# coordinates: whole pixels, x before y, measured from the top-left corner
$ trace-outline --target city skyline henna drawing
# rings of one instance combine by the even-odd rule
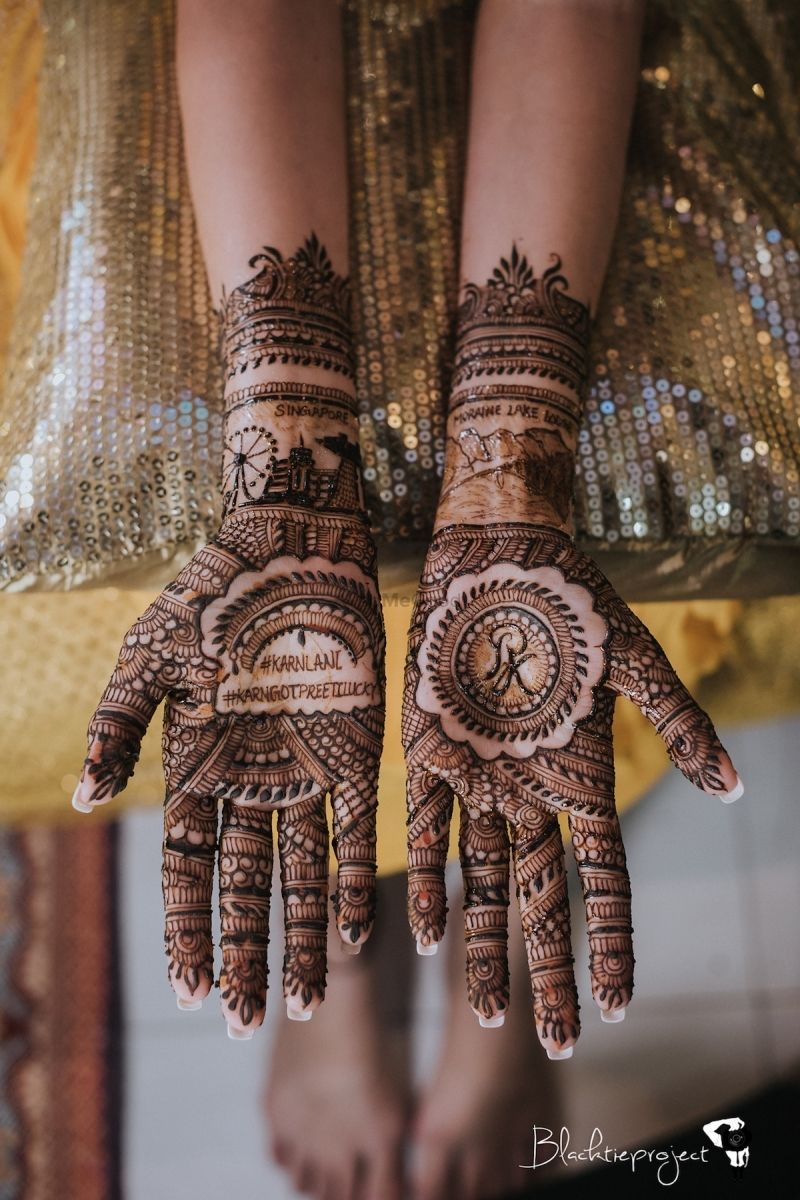
[[[329,839],[325,802],[330,798],[338,878],[331,902],[344,952],[357,953],[373,927],[375,900],[377,783],[383,728],[384,636],[374,548],[364,503],[353,391],[325,384],[318,369],[306,380],[275,378],[283,362],[322,365],[342,376],[337,349],[346,291],[313,235],[293,260],[268,251],[257,278],[227,298],[229,363],[259,371],[259,382],[225,397],[225,449],[222,467],[223,519],[217,535],[185,565],[126,634],[115,669],[88,727],[86,762],[72,804],[85,813],[119,793],[134,770],[142,737],[162,699],[164,703],[162,746],[166,785],[162,877],[168,976],[181,1009],[197,1009],[216,982],[211,917],[214,865],[218,861],[221,929],[219,991],[229,1037],[247,1040],[264,1020],[271,878],[276,838],[285,925],[283,991],[289,1017],[305,1021],[325,996]]]
[[[289,505],[329,512],[364,513],[365,505],[355,403],[352,394],[339,389],[297,383],[268,381],[229,394],[226,398],[222,476],[223,513],[250,505]]]
[[[589,333],[588,310],[568,296],[559,258],[539,281],[515,247],[483,289],[467,285],[449,416],[442,494],[411,622],[403,704],[403,740],[408,772],[409,921],[420,954],[434,953],[444,931],[447,909],[444,874],[453,804],[459,804],[459,849],[463,874],[468,1000],[483,1026],[501,1025],[508,1005],[507,913],[510,876],[513,871],[527,953],[537,1033],[550,1058],[569,1058],[580,1032],[579,1003],[574,974],[564,848],[558,817],[566,816],[584,898],[589,941],[592,995],[605,1022],[621,1021],[632,994],[634,965],[629,877],[614,800],[613,709],[618,695],[634,700],[661,736],[673,763],[697,787],[730,803],[742,794],[742,784],[708,717],[690,696],[655,639],[572,538],[572,483]],[[460,387],[469,376],[482,379],[479,387]]]

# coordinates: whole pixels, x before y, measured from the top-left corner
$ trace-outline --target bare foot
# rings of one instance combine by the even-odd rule
[[[382,1028],[381,1011],[376,1001],[376,950],[369,942],[358,957],[347,957],[331,938],[329,945],[329,972],[326,999],[307,1022],[281,1021],[263,1096],[272,1156],[290,1175],[298,1191],[321,1200],[399,1200],[403,1195],[402,1157],[409,1107],[403,1068],[403,1035]]]
[[[412,1200],[489,1200],[514,1194],[533,1186],[532,1171],[520,1165],[531,1163],[533,1125],[557,1129],[561,1126],[557,1073],[561,1064],[549,1063],[536,1037],[524,950],[514,931],[520,920],[512,908],[510,915],[511,1004],[502,1028],[482,1028],[467,1003],[464,985],[464,957],[457,905],[453,904],[448,935],[449,1008],[441,1056],[432,1080],[419,1099],[413,1123]],[[539,1182],[542,1172],[538,1169],[535,1182]]]

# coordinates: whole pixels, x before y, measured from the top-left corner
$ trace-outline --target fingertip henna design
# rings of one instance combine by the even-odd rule
[[[216,802],[206,797],[193,804],[165,810],[162,880],[162,889],[165,912],[165,948],[169,964],[168,977],[179,998],[186,1000],[202,999],[209,992],[214,980],[213,943],[211,925],[211,899],[217,838],[218,815]]]
[[[260,1025],[265,1011],[268,969],[267,959],[271,881],[273,861],[272,812],[225,801],[219,845],[219,873],[222,967],[219,982],[221,1003],[226,1011],[226,1019],[240,1029]]]
[[[467,993],[470,1006],[478,1017],[490,1021],[505,1013],[509,1006],[510,992],[507,948],[508,936],[509,872],[510,850],[505,821],[494,814],[483,814],[472,818],[463,802],[460,807],[459,848],[464,886],[463,902],[465,925]]]
[[[283,988],[288,1007],[295,1012],[302,1012],[317,1006],[324,998],[327,973],[328,832],[323,799],[314,798],[287,809],[280,810],[278,820],[278,843],[286,936],[283,972]]]

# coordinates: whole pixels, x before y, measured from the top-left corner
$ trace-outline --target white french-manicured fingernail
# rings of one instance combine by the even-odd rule
[[[91,813],[94,807],[78,799],[78,794],[80,790],[80,782],[74,791],[71,803],[74,809],[82,813]]]
[[[227,1026],[227,1035],[232,1040],[249,1040],[253,1038],[255,1030],[253,1029],[240,1029],[233,1027],[230,1023]]]
[[[345,954],[349,956],[355,956],[361,953],[361,943],[342,942],[342,949]]]
[[[302,1022],[310,1020],[313,1015],[313,1010],[298,1010],[287,1006],[287,1016],[289,1020]]]
[[[719,796],[723,803],[729,804],[734,802],[742,796],[744,791],[744,785],[737,772],[737,784],[732,790]]]
[[[568,1059],[572,1057],[574,1047],[571,1046],[561,1050],[551,1050],[549,1047],[545,1050],[549,1059],[555,1061]]]
[[[424,944],[420,941],[417,941],[416,946],[417,954],[421,956],[430,956],[435,955],[438,951],[438,943],[434,942],[430,944]]]
[[[202,1008],[202,1000],[188,1000],[178,996],[176,998],[178,1009],[182,1011],[196,1011]]]
[[[609,1023],[619,1023],[625,1019],[626,1011],[626,1007],[607,1010],[601,1010],[600,1014],[602,1022]]]
[[[505,1019],[505,1013],[498,1013],[494,1017],[488,1018],[478,1013],[478,1018],[480,1026],[484,1028],[497,1028],[503,1026]]]

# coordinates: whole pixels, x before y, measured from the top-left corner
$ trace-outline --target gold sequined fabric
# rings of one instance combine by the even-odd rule
[[[629,598],[779,593],[798,588],[800,299],[799,219],[800,103],[796,86],[800,17],[788,0],[699,0],[678,5],[651,4],[620,221],[593,339],[591,387],[580,437],[576,484],[577,539]],[[0,418],[2,585],[13,590],[120,582],[143,587],[162,582],[217,528],[222,391],[214,327],[182,161],[173,65],[173,10],[164,0],[46,0],[37,161],[32,183],[24,274]],[[464,163],[469,60],[476,4],[433,0],[345,0],[352,241],[362,448],[371,510],[391,579],[413,576],[430,532],[440,478],[457,277],[458,220]]]

